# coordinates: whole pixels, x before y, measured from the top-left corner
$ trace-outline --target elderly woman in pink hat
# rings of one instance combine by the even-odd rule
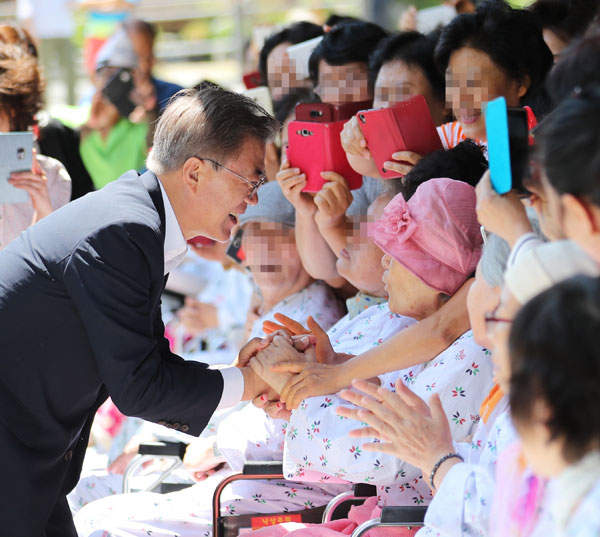
[[[481,253],[482,241],[475,211],[475,190],[466,183],[449,179],[431,179],[420,186],[407,203],[400,193],[387,205],[381,218],[369,226],[369,236],[383,251],[384,281],[389,294],[389,308],[392,313],[408,316],[420,321],[430,316],[444,304],[474,272]],[[379,485],[379,496],[368,500],[362,507],[352,512],[351,519],[308,528],[295,524],[259,530],[260,534],[278,536],[293,531],[302,535],[346,533],[355,525],[377,513],[378,504],[405,505],[427,505],[432,497],[426,478],[419,469],[389,454],[364,451],[361,443],[347,434],[358,425],[354,421],[341,418],[335,413],[339,405],[349,405],[337,395],[310,397],[291,413],[285,441],[284,473],[292,479],[363,482]],[[472,333],[468,331],[432,360],[415,367],[382,375],[377,379],[381,386],[394,389],[397,380],[425,399],[437,393],[450,423],[450,433],[454,441],[466,440],[471,436],[479,419],[479,408],[492,383],[492,368],[487,351],[473,340]],[[362,337],[377,341],[378,335],[365,326]]]

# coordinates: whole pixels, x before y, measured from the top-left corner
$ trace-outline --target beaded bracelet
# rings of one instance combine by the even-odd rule
[[[434,478],[439,468],[443,463],[449,459],[453,458],[457,458],[464,462],[464,458],[459,454],[455,452],[450,452],[439,459],[434,465],[429,477],[429,483],[433,492],[437,490],[434,484]]]

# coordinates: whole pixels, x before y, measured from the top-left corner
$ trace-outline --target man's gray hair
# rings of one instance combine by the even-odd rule
[[[180,90],[172,99],[158,121],[154,137],[153,147],[147,159],[147,168],[157,174],[171,172],[182,167],[187,159],[194,156],[210,158],[222,163],[236,157],[245,141],[252,138],[268,143],[274,139],[280,128],[280,124],[259,105],[243,95],[214,86],[205,86],[200,88]]]

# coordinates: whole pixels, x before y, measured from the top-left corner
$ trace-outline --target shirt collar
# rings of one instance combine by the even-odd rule
[[[356,295],[346,300],[347,307],[349,316],[349,320],[351,320],[365,310],[372,306],[384,303],[388,300],[386,297],[376,297],[359,291]]]
[[[164,252],[164,274],[167,274],[177,267],[186,255],[188,247],[167,194],[159,178],[158,180],[161,191],[165,213],[165,229]]]

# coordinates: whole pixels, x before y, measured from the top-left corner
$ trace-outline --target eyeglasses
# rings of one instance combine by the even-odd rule
[[[210,158],[196,156],[197,159],[209,161],[215,165],[224,169],[235,176],[242,181],[248,184],[251,188],[250,193],[248,197],[250,199],[254,198],[258,189],[267,181],[267,176],[263,174],[259,178],[257,182],[250,181],[239,174],[228,168],[222,164]]]

